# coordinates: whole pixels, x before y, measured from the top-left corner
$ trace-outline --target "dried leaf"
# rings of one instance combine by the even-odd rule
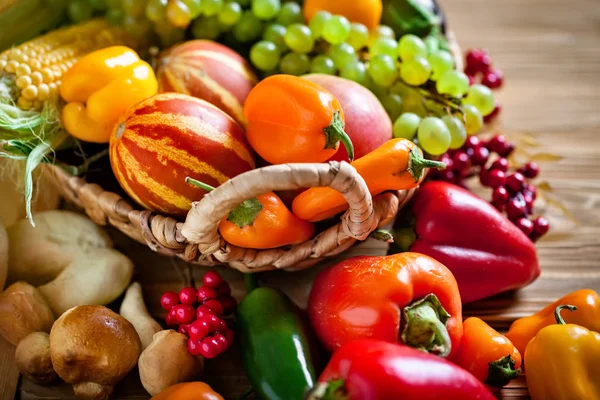
[[[560,211],[563,215],[574,223],[579,226],[581,223],[569,210],[562,202],[549,196],[545,196],[541,195],[542,198],[546,203],[549,206]]]
[[[552,192],[553,190],[553,189],[548,181],[541,181],[535,185],[538,191],[547,192]]]
[[[573,238],[573,234],[569,232],[555,232],[551,230],[549,234],[543,238],[547,242],[564,242],[568,240]]]
[[[520,141],[522,141],[524,145],[531,147],[538,147],[541,145],[540,143],[535,137],[528,133],[522,133],[519,137]]]
[[[537,153],[531,156],[531,160],[533,161],[540,162],[555,162],[559,161],[563,159],[563,157],[555,154],[543,152],[539,153]]]

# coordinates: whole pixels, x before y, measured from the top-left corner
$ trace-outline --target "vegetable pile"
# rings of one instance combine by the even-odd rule
[[[25,161],[26,198],[31,199],[33,169],[44,161],[78,175],[107,154],[115,180],[130,199],[154,217],[179,226],[197,202],[236,176],[241,182],[238,193],[260,188],[260,193],[216,217],[219,235],[215,247],[254,255],[265,250],[278,254],[303,243],[319,243],[320,234],[348,216],[363,221],[373,217],[372,197],[409,192],[392,230],[378,229],[371,236],[394,244],[389,255],[347,258],[317,272],[304,312],[281,290],[263,285],[258,274],[245,274],[246,292],[242,297],[215,269],[204,274],[201,287],[192,284],[161,295],[164,324],[155,321],[145,304],[142,284],[132,281],[134,263],[114,248],[107,233],[82,216],[68,211],[44,211],[0,230],[0,288],[9,285],[0,295],[0,334],[17,348],[17,365],[25,377],[43,385],[59,378],[73,385],[76,396],[88,399],[109,399],[116,385],[136,366],[144,389],[156,399],[223,399],[200,379],[206,359],[215,359],[237,345],[253,391],[264,400],[494,399],[493,393],[526,371],[533,400],[566,398],[557,387],[566,376],[575,381],[568,399],[600,399],[598,366],[600,296],[587,288],[565,296],[532,316],[516,321],[505,336],[474,316],[463,321],[463,305],[530,285],[541,274],[535,244],[549,229],[549,222],[535,210],[539,165],[531,160],[517,166],[514,145],[492,127],[501,109],[492,91],[502,88],[504,78],[484,49],[469,50],[464,69],[436,2],[424,0],[291,1],[269,0],[58,0],[43,29],[75,22],[27,42],[23,31],[15,31],[7,43],[0,39],[0,86],[0,155]],[[327,163],[333,168],[347,168],[361,175],[347,184],[366,188],[356,201],[369,206],[363,214],[350,207],[345,196],[320,181],[317,187],[292,191],[272,191],[268,182],[242,181],[247,172],[270,164],[293,170],[296,163]],[[79,155],[84,148],[84,165],[69,165],[60,155]],[[491,189],[490,203],[470,190]],[[125,292],[118,314],[107,308]],[[11,3],[6,15],[23,16]]]

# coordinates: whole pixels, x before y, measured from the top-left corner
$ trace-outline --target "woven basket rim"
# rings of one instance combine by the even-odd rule
[[[344,251],[360,240],[364,240],[376,229],[387,224],[394,219],[397,213],[413,196],[416,189],[383,193],[372,199],[363,179],[349,163],[330,162],[310,164],[288,164],[258,168],[237,176],[207,195],[201,200],[195,203],[185,222],[147,210],[136,209],[118,194],[105,190],[99,185],[70,174],[58,165],[44,165],[45,171],[54,185],[66,199],[85,211],[94,222],[103,226],[111,226],[160,254],[177,257],[191,263],[206,266],[227,264],[243,272],[257,272],[275,269],[300,269],[312,266],[322,259],[336,255]],[[229,193],[237,191],[239,183],[247,182],[245,174],[258,175],[267,170],[271,179],[281,176],[282,169],[286,175],[295,174],[294,179],[300,182],[312,181],[312,186],[320,186],[325,182],[329,184],[335,181],[350,197],[354,196],[355,207],[345,212],[338,223],[305,242],[298,245],[268,250],[242,249],[225,242],[218,234],[215,217],[208,223],[200,216],[189,217],[193,210],[206,209],[222,204],[223,195],[231,200]],[[210,231],[210,235],[202,233],[191,240],[183,233],[187,223],[193,231],[200,224],[202,232]],[[304,178],[298,176],[298,170],[303,171]],[[267,192],[263,187],[254,190]],[[245,198],[238,197],[236,201],[242,202]]]

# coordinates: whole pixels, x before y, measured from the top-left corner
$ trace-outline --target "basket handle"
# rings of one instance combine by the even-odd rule
[[[218,228],[220,221],[228,215],[230,211],[243,202],[259,195],[272,191],[292,190],[302,188],[327,186],[341,193],[349,204],[349,209],[342,218],[342,229],[351,237],[358,240],[365,240],[377,224],[374,213],[372,197],[364,180],[356,170],[346,162],[333,161],[328,163],[284,164],[270,166],[253,170],[234,177],[203,197],[202,201],[194,202],[181,229],[181,233],[189,242],[198,246],[198,250],[203,254],[213,254],[220,249],[220,239]]]

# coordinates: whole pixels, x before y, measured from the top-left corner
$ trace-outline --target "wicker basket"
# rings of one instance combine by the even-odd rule
[[[314,265],[324,258],[333,257],[345,251],[358,241],[365,241],[373,231],[392,222],[400,209],[408,203],[417,189],[405,191],[387,192],[372,198],[362,177],[346,162],[331,162],[320,164],[290,164],[270,166],[250,171],[233,178],[206,195],[201,201],[194,203],[184,223],[146,210],[136,210],[118,194],[106,191],[97,184],[89,184],[84,180],[69,174],[59,167],[46,164],[52,182],[63,196],[84,210],[96,224],[113,226],[137,241],[164,255],[176,256],[188,262],[205,266],[228,264],[241,272],[258,272],[277,269],[303,269]],[[300,244],[277,249],[259,250],[239,248],[224,241],[218,234],[218,224],[234,207],[246,200],[269,191],[290,190],[317,186],[329,186],[343,194],[349,204],[349,210],[342,215],[340,222],[320,233],[312,239]],[[447,31],[446,35],[458,70],[463,70],[462,53],[453,31]]]
[[[89,184],[82,179],[71,175],[58,166],[46,165],[52,181],[64,197],[85,210],[89,217],[97,224],[113,226],[139,242],[147,244],[151,249],[160,253],[178,257],[188,262],[207,266],[226,264],[243,272],[256,272],[275,269],[302,269],[313,265],[324,258],[340,254],[356,242],[366,240],[374,230],[391,222],[398,212],[412,197],[414,190],[393,192],[387,192],[372,198],[364,180],[351,165],[345,162],[332,162],[319,164],[289,164],[270,166],[246,172],[226,182],[193,204],[184,223],[149,211],[136,210],[118,194],[106,191],[97,184]],[[300,244],[275,249],[259,250],[239,248],[224,241],[218,233],[218,224],[234,207],[246,200],[270,191],[289,190],[316,186],[328,186],[342,193],[349,204],[349,208],[343,215],[339,223],[325,230],[312,239]]]

